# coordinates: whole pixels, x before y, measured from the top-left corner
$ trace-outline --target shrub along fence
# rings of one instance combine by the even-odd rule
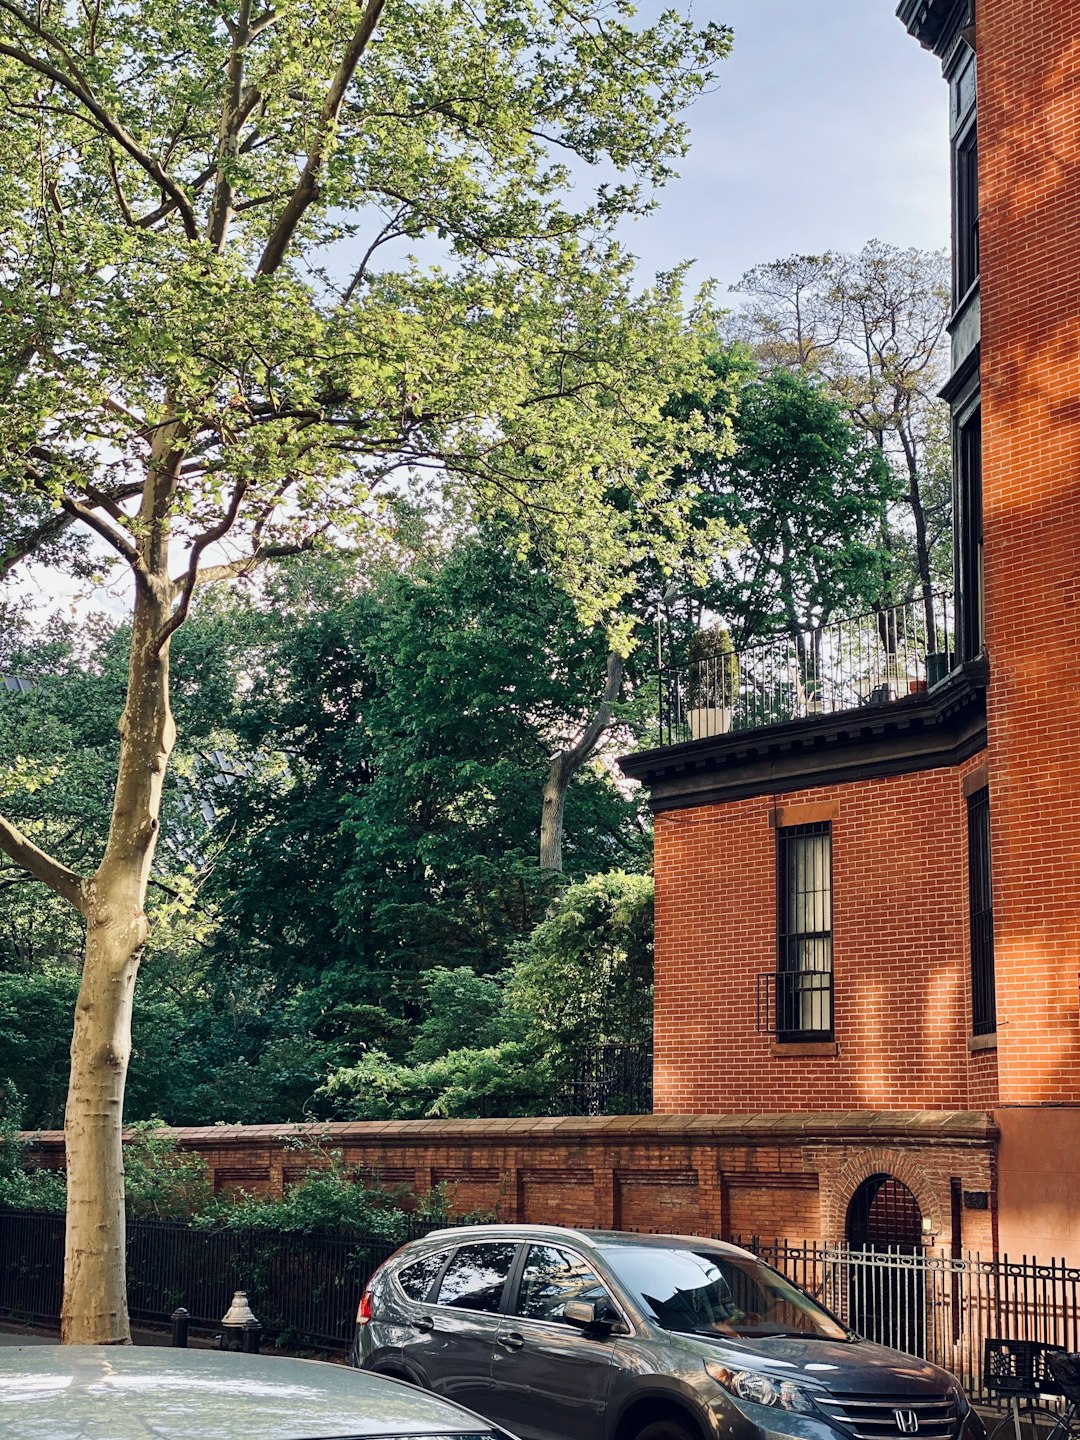
[[[345,1349],[351,1343],[358,1300],[369,1275],[405,1241],[435,1228],[428,1222],[408,1222],[400,1238],[366,1235],[302,1234],[256,1229],[202,1229],[174,1223],[132,1219],[127,1225],[127,1266],[129,1311],[133,1321],[166,1324],[177,1307],[188,1309],[194,1327],[217,1328],[237,1289],[246,1289],[253,1310],[268,1337],[322,1349]],[[34,1322],[55,1323],[60,1316],[63,1268],[64,1217],[60,1215],[0,1210],[0,1313]]]

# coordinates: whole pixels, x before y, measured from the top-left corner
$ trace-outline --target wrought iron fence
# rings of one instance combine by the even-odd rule
[[[1057,1260],[1042,1264],[1033,1258],[984,1260],[976,1254],[955,1258],[838,1246],[792,1245],[778,1239],[768,1244],[753,1239],[748,1246],[866,1337],[928,1359],[954,1373],[971,1396],[984,1402],[998,1398],[987,1387],[982,1368],[986,1338],[1025,1340],[1080,1350],[1080,1270]]]
[[[433,1229],[428,1222],[406,1221],[399,1238],[368,1235],[295,1234],[260,1230],[205,1230],[174,1223],[132,1219],[127,1225],[127,1278],[131,1320],[165,1324],[178,1305],[188,1309],[195,1327],[217,1327],[237,1288],[247,1290],[254,1311],[269,1336],[287,1336],[297,1343],[330,1349],[346,1349],[351,1340],[358,1300],[368,1277],[404,1241]],[[36,1322],[56,1322],[60,1316],[63,1268],[64,1216],[0,1210],[0,1313]]]
[[[647,1114],[652,1112],[652,1079],[653,1057],[651,1046],[610,1043],[593,1047],[579,1059],[566,1090],[556,1098],[554,1113],[581,1116]]]
[[[782,635],[731,654],[723,653],[661,672],[659,694],[661,744],[666,745],[867,706],[887,704],[934,685],[948,673],[954,662],[954,610],[952,596],[944,592],[787,635]]]

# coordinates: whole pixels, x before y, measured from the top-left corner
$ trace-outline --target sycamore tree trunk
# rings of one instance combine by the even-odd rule
[[[62,1339],[67,1343],[130,1343],[125,1270],[125,1219],[122,1147],[123,1102],[131,1044],[131,1020],[135,980],[148,930],[144,906],[148,880],[158,836],[162,787],[175,736],[169,700],[168,641],[158,642],[168,619],[168,586],[161,576],[148,575],[137,580],[127,700],[120,722],[120,761],[109,836],[100,866],[85,886],[86,949],[74,1024],[65,1129],[68,1188]]]
[[[549,762],[549,771],[543,794],[540,837],[540,869],[562,872],[563,867],[562,849],[566,795],[572,778],[589,758],[612,719],[613,705],[619,694],[625,662],[621,655],[611,651],[608,656],[605,688],[601,702],[575,742],[553,755]]]

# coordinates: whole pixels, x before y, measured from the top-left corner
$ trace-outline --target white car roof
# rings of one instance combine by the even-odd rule
[[[0,1348],[0,1435],[6,1440],[194,1440],[342,1440],[346,1437],[423,1437],[492,1434],[492,1425],[461,1407],[399,1382],[337,1364],[280,1357],[158,1347],[31,1346]]]

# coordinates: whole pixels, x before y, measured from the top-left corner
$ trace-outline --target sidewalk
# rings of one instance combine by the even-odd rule
[[[59,1329],[40,1326],[21,1325],[7,1320],[0,1320],[0,1347],[13,1346],[59,1344]],[[136,1345],[169,1346],[171,1337],[169,1330],[132,1326],[132,1342]],[[210,1335],[193,1332],[190,1337],[191,1348],[209,1348]]]

